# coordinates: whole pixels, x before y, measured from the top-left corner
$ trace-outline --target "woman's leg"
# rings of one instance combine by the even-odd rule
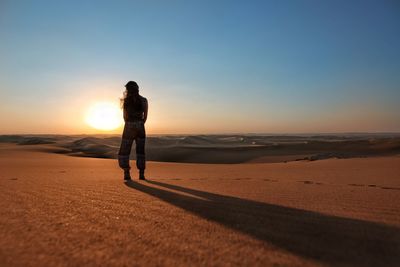
[[[135,140],[136,144],[136,165],[140,172],[140,179],[144,179],[144,171],[146,167],[145,154],[145,146],[146,136],[145,132],[144,125],[137,130],[139,130],[137,134],[137,136]]]
[[[125,124],[125,125],[122,137],[120,148],[118,155],[118,160],[120,168],[129,171],[130,169],[129,159],[132,145],[134,137],[131,129]]]

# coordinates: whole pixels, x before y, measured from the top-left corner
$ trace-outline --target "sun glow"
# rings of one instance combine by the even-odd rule
[[[117,105],[109,102],[99,102],[90,107],[86,115],[85,120],[87,124],[96,129],[106,131],[110,131],[116,129],[121,126],[123,122],[122,111]]]

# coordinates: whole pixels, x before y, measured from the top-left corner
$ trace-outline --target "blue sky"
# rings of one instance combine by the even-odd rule
[[[0,3],[0,85],[2,133],[88,133],[93,132],[82,120],[84,112],[92,102],[105,100],[117,102],[127,80],[136,80],[141,88],[141,93],[150,100],[149,133],[221,133],[236,132],[278,133],[319,132],[400,131],[400,4],[396,1],[128,1],[5,1]]]

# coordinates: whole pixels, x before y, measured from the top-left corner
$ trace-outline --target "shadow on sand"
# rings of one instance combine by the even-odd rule
[[[141,183],[131,181],[126,183],[127,186],[158,198],[203,218],[213,221],[230,228],[249,235],[259,240],[267,242],[296,255],[319,261],[329,265],[374,266],[400,266],[400,229],[396,227],[377,223],[354,219],[332,216],[310,211],[269,204],[228,196],[211,193],[155,181],[148,181]],[[196,196],[192,197],[158,188],[162,187],[172,190]]]

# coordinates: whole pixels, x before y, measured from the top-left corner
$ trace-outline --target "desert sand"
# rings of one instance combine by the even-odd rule
[[[206,164],[148,162],[147,175],[148,181],[123,182],[116,160],[71,156],[53,153],[54,146],[43,144],[24,146],[6,143],[0,143],[0,266],[400,266],[400,157],[395,155],[382,157],[296,161],[282,163]]]

